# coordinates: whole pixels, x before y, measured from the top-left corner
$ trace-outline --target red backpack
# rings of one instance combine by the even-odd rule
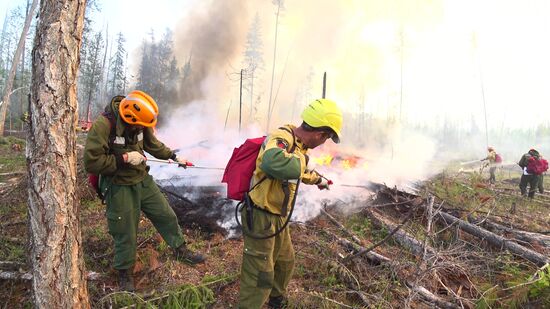
[[[266,138],[265,136],[256,138],[248,139],[240,146],[234,149],[233,153],[226,166],[222,180],[222,183],[227,183],[227,198],[240,201],[244,198],[244,193],[248,192],[250,188],[250,182],[254,171],[256,167],[256,162],[261,146]]]
[[[240,146],[234,149],[233,153],[226,166],[222,180],[222,183],[227,183],[227,198],[242,202],[245,193],[251,190],[250,185],[252,176],[256,168],[256,161],[261,147],[266,138],[266,136],[248,139]],[[294,140],[290,150],[291,154],[295,150],[296,146],[294,132],[286,127],[280,127],[279,129],[284,130],[292,134]],[[266,178],[259,181],[255,186],[256,186]]]
[[[502,163],[502,156],[500,154],[496,154],[495,157],[495,163]]]
[[[529,158],[527,166],[527,172],[530,174],[540,175],[547,171],[549,166],[548,165],[548,161],[542,158],[538,158],[533,156]]]

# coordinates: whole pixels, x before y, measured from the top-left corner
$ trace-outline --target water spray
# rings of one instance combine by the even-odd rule
[[[185,164],[179,163],[175,161],[165,160],[156,159],[152,158],[147,158],[147,161],[160,163],[167,164],[176,164],[180,167],[187,168],[201,169],[216,170],[225,170],[225,168],[219,167],[213,167],[197,166],[190,162],[186,162]]]

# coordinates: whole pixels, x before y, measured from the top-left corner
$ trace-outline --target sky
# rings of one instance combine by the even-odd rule
[[[445,160],[485,157],[486,147],[484,132],[486,108],[487,126],[494,131],[504,127],[530,129],[549,123],[550,107],[550,0],[287,0],[279,20],[273,90],[270,96],[271,71],[274,63],[275,7],[270,0],[108,0],[98,0],[101,11],[93,14],[96,30],[104,30],[108,22],[111,37],[121,31],[127,39],[127,49],[134,71],[139,55],[140,45],[153,29],[158,39],[167,27],[173,30],[175,56],[180,66],[191,57],[195,83],[191,92],[201,93],[189,101],[177,103],[183,107],[173,111],[158,133],[162,141],[196,164],[204,166],[224,166],[234,147],[240,145],[244,137],[262,136],[265,132],[268,101],[272,96],[273,114],[271,128],[287,123],[299,124],[300,110],[312,99],[320,97],[323,72],[327,72],[327,97],[337,102],[344,111],[344,134],[338,148],[330,142],[324,148],[312,153],[314,157],[329,153],[356,154],[364,160],[360,168],[344,172],[339,168],[318,167],[338,183],[363,183],[366,179],[400,186],[438,173]],[[239,92],[237,74],[243,66],[243,54],[248,31],[256,14],[261,22],[264,68],[257,72],[252,103],[247,94],[243,96],[244,128],[237,131]],[[447,157],[438,154],[447,147],[432,138],[410,129],[406,124],[423,124],[441,129],[445,122],[468,130],[473,120],[481,130],[480,136],[467,136],[452,150],[466,151]],[[497,139],[490,136],[489,143],[505,154],[505,162],[513,164],[530,146],[550,153],[550,142],[533,139],[522,143],[502,135]],[[25,2],[0,0],[0,13]],[[357,121],[364,112],[375,119],[366,128]],[[200,178],[212,184],[219,184],[219,175]],[[173,168],[166,174],[182,173]],[[341,191],[333,190],[330,194],[337,196]],[[401,118],[403,122],[387,121]]]
[[[550,42],[548,35],[550,28],[550,1],[542,0],[363,0],[320,1],[304,0],[300,1],[286,1],[286,8],[280,20],[275,81],[279,101],[274,113],[276,117],[289,118],[289,103],[296,100],[297,86],[304,83],[305,73],[314,68],[314,92],[319,93],[321,75],[325,70],[329,75],[328,93],[352,113],[364,110],[382,118],[401,116],[410,122],[440,123],[447,121],[468,125],[472,116],[483,126],[485,105],[489,127],[528,127],[548,121],[550,94]],[[195,16],[212,9],[224,2],[187,0],[160,0],[154,1],[136,0],[98,1],[100,11],[93,14],[96,29],[104,29],[108,23],[112,37],[119,31],[126,35],[131,62],[138,58],[140,44],[153,29],[158,39],[167,27],[177,32],[175,43],[180,45],[180,62],[190,55],[183,35],[200,31],[201,24],[194,21]],[[265,64],[263,102],[268,98],[267,86],[273,57],[272,53],[275,11],[271,1],[235,1],[231,4],[242,3],[242,9],[229,18],[249,25],[257,12],[262,20]],[[242,50],[232,50],[227,53],[225,62],[228,66],[215,73],[221,76],[240,65]],[[0,1],[0,12],[24,4],[24,0]],[[238,43],[242,49],[248,27],[239,27]],[[235,92],[235,82],[215,89],[222,92]],[[224,99],[219,112],[225,111],[230,100]],[[293,110],[291,118],[296,118],[298,113]],[[219,22],[213,17],[212,23]]]

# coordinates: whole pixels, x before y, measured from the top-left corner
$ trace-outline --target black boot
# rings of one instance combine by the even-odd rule
[[[174,254],[177,260],[188,264],[195,265],[193,264],[203,263],[206,259],[202,254],[193,252],[188,248],[187,248],[186,244],[182,244],[181,246],[175,249],[174,250]]]
[[[286,298],[282,296],[279,296],[275,297],[269,297],[268,306],[269,308],[274,309],[279,309],[286,308],[287,302]]]
[[[118,279],[119,289],[122,291],[133,292],[135,291],[133,273],[132,274],[132,269],[124,269],[119,271]]]

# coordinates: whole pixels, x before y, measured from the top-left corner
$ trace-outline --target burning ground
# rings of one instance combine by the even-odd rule
[[[363,187],[348,188],[338,199],[332,192],[319,200],[318,213],[301,213],[291,227],[297,262],[294,276],[289,287],[291,308],[361,308],[366,307],[401,308],[408,305],[412,308],[444,307],[449,308],[480,308],[521,307],[540,308],[550,305],[548,258],[550,251],[550,194],[537,195],[535,200],[522,199],[517,192],[518,173],[502,171],[498,174],[498,184],[490,188],[479,171],[458,174],[458,169],[450,168],[419,184],[395,188],[380,184],[363,182]],[[195,307],[222,308],[234,307],[238,297],[238,281],[242,244],[237,230],[232,229],[233,204],[224,200],[220,188],[202,184],[192,177],[168,178],[159,181],[178,216],[191,246],[206,253],[209,259],[205,265],[190,267],[173,259],[167,246],[145,218],[140,222],[138,261],[135,269],[138,291],[135,295],[116,293],[115,274],[110,267],[113,255],[111,239],[107,232],[103,207],[85,184],[85,174],[80,168],[79,193],[82,203],[81,215],[86,266],[89,273],[89,291],[96,308],[119,308],[134,304],[175,308],[195,303]],[[26,193],[25,176],[19,173],[24,169],[24,156],[10,143],[23,143],[18,139],[1,144],[1,186],[2,204],[0,208],[2,242],[0,246],[2,306],[6,308],[24,307],[31,304],[30,283],[25,275],[29,268],[27,262]],[[363,174],[365,166],[351,156],[342,159],[333,156],[330,164],[349,164],[349,170],[359,169]],[[311,202],[297,205],[297,213],[311,206]],[[327,162],[327,155],[315,157]]]

